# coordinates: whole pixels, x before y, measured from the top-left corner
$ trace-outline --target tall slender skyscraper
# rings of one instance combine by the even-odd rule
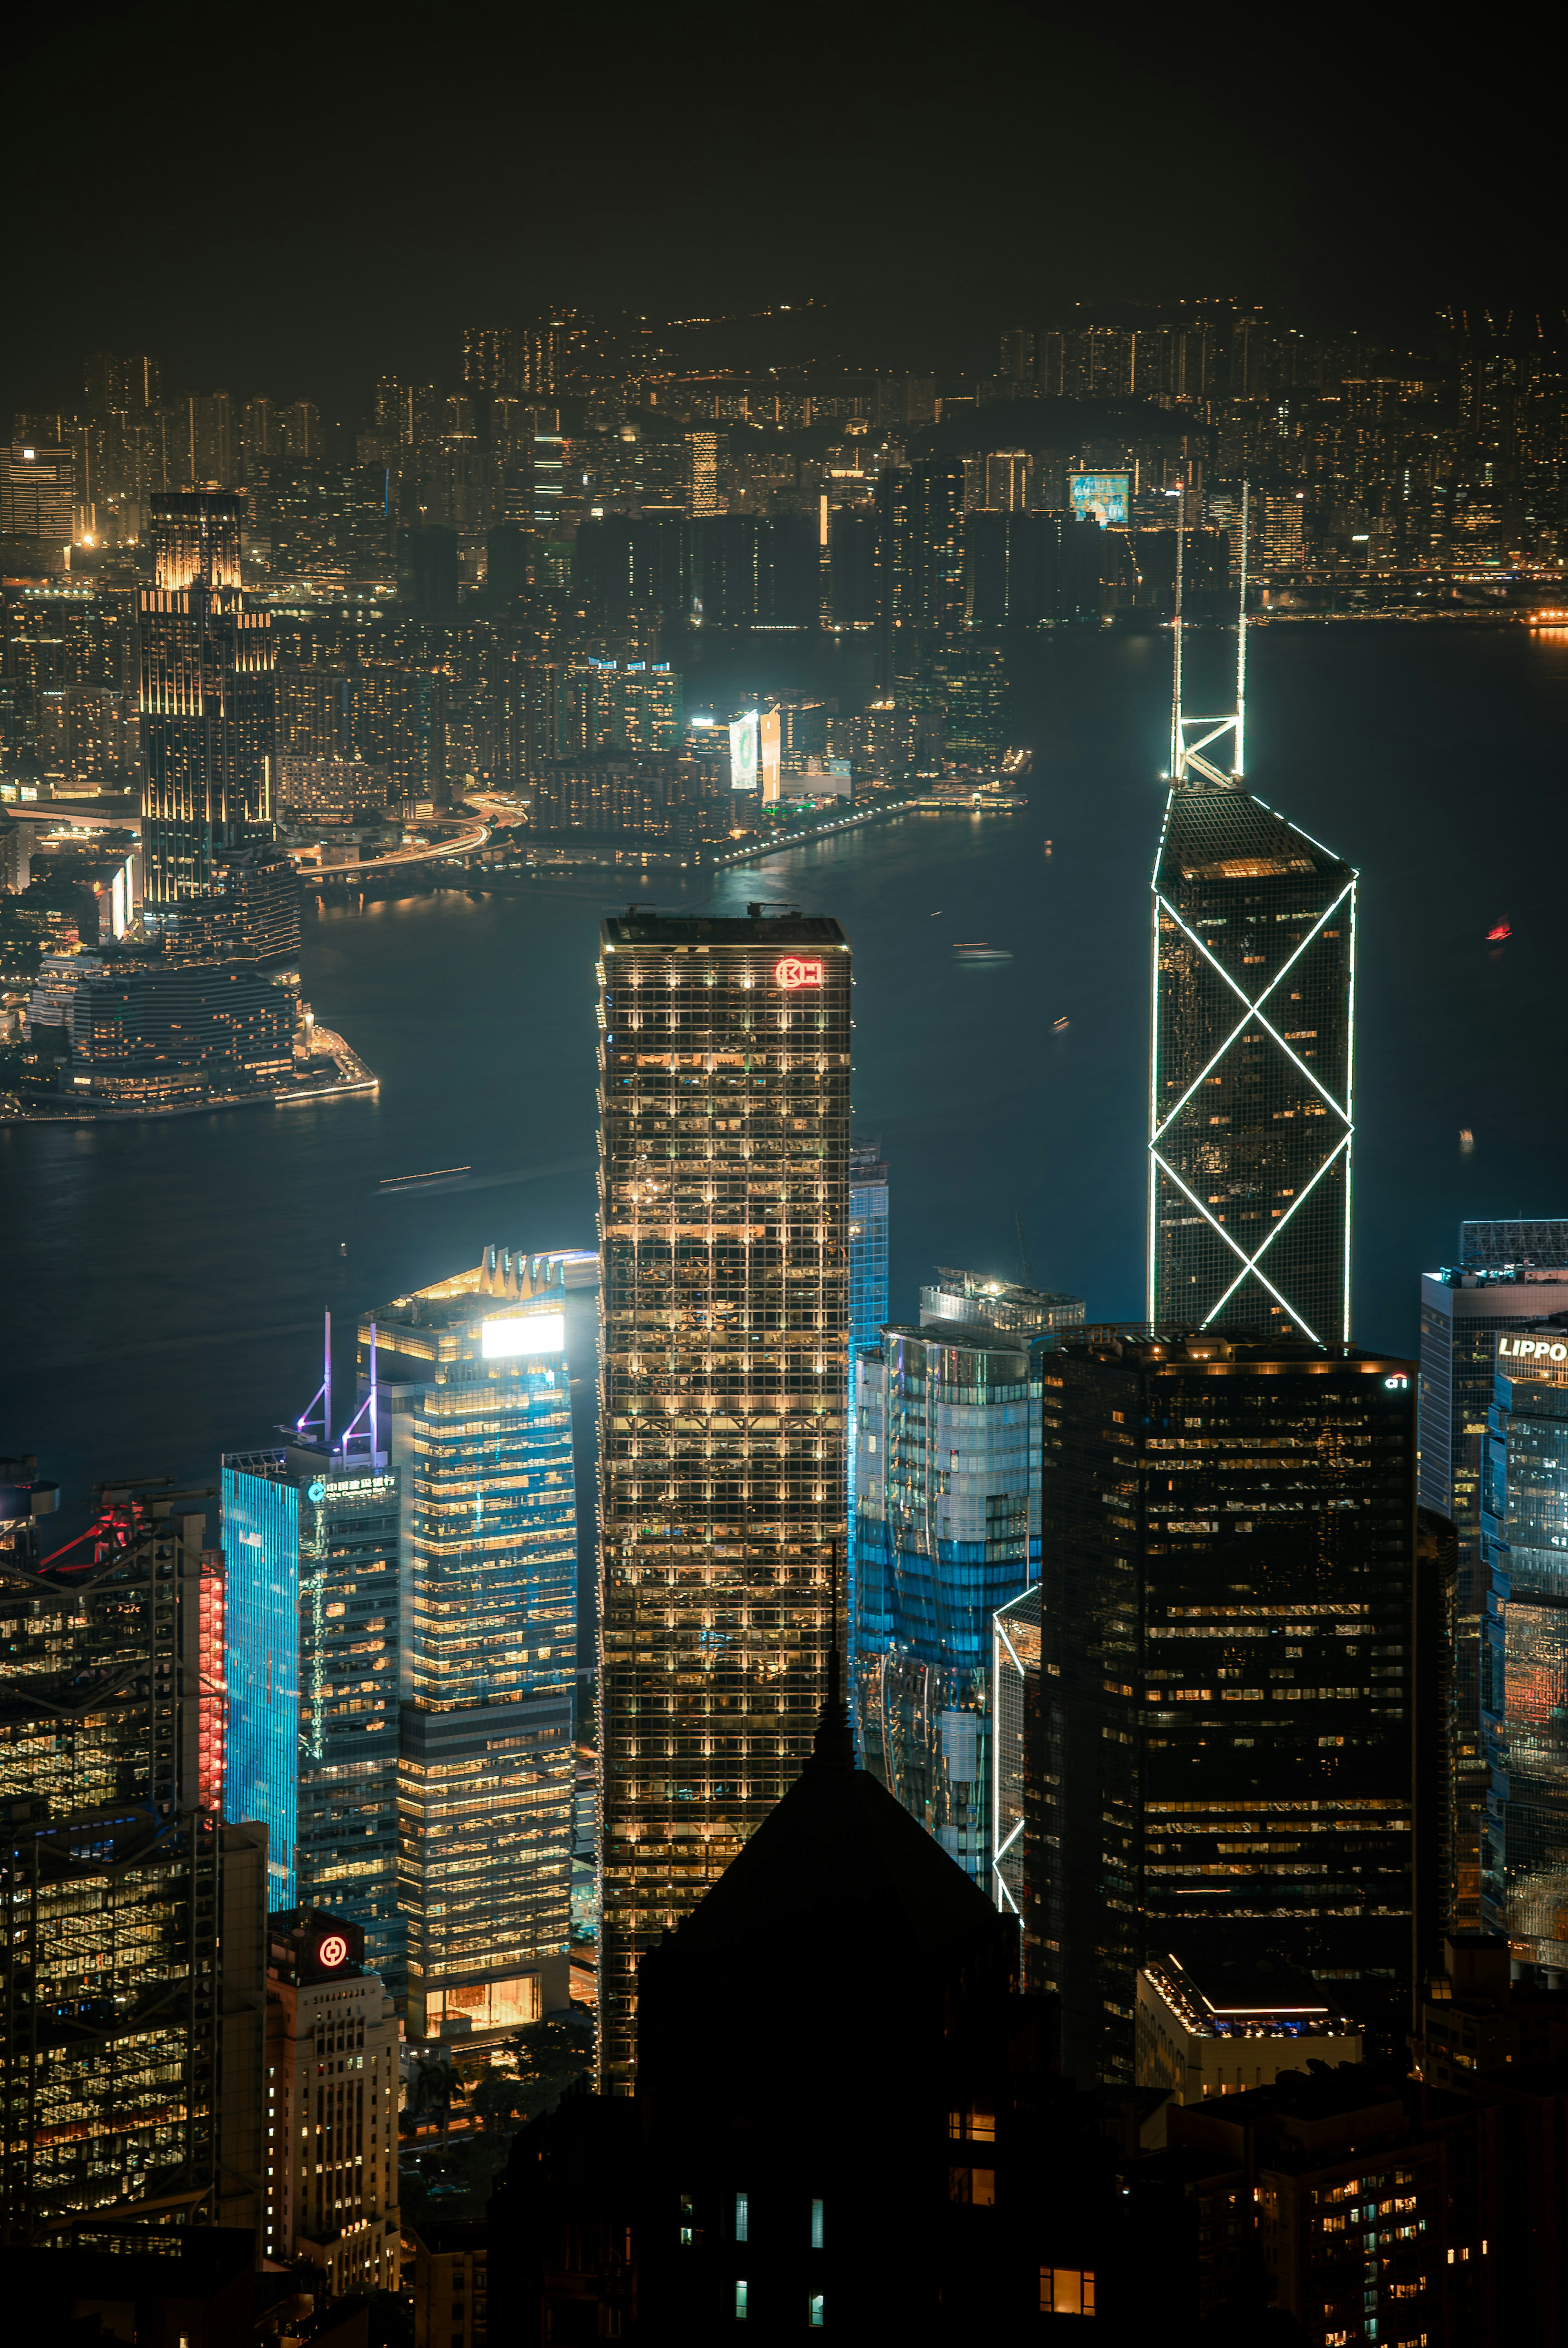
[[[1153,1323],[1256,1329],[1327,1344],[1348,1339],[1357,876],[1353,869],[1244,788],[1245,557],[1235,713],[1218,718],[1190,718],[1182,710],[1180,602],[1176,633],[1171,785],[1153,880],[1153,959],[1148,1176],[1148,1315]],[[1228,774],[1204,754],[1228,734],[1234,749]]]
[[[809,1756],[825,1683],[830,1607],[845,1536],[851,951],[836,922],[754,904],[744,919],[629,914],[601,925],[600,991],[600,1464],[601,2073],[606,2087],[624,2093],[633,2079],[637,1959],[700,1900]]]
[[[223,853],[271,835],[274,752],[273,649],[270,614],[247,608],[240,577],[242,499],[231,493],[196,491],[161,493],[151,501],[156,582],[139,595],[140,714],[145,775],[142,808],[145,902],[152,914],[199,903],[221,886]]]

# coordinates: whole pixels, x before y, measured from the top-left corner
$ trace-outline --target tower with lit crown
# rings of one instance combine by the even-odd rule
[[[1183,712],[1179,561],[1169,797],[1154,875],[1148,1183],[1148,1315],[1155,1326],[1242,1327],[1328,1344],[1348,1339],[1357,875],[1353,868],[1250,793],[1244,785],[1245,585],[1245,504],[1235,712],[1219,717],[1192,718]],[[1227,735],[1233,750],[1228,772],[1215,761]]]

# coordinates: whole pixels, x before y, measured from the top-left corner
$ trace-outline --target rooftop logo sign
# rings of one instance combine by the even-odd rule
[[[1503,1360],[1568,1365],[1568,1338],[1561,1339],[1533,1338],[1499,1334],[1497,1357],[1500,1362]]]
[[[822,959],[810,959],[785,955],[775,963],[774,973],[774,983],[782,990],[791,991],[807,987],[821,987],[824,983],[824,964]]]

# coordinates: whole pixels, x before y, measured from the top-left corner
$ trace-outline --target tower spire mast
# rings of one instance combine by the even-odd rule
[[[1244,479],[1242,492],[1237,635],[1236,705],[1233,751],[1233,774],[1239,781],[1245,771],[1245,732],[1247,624],[1249,505],[1250,484]]]
[[[1184,743],[1182,715],[1183,669],[1183,613],[1184,511],[1184,484],[1177,489],[1177,520],[1175,554],[1171,744],[1169,772],[1173,784],[1182,778]]]

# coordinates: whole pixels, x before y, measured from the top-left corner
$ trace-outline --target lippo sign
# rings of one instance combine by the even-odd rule
[[[1568,1333],[1562,1338],[1532,1337],[1499,1334],[1497,1346],[1498,1362],[1540,1365],[1568,1365]]]
[[[824,964],[821,959],[784,956],[775,963],[774,973],[774,984],[781,989],[790,991],[809,987],[821,987],[824,983]]]

